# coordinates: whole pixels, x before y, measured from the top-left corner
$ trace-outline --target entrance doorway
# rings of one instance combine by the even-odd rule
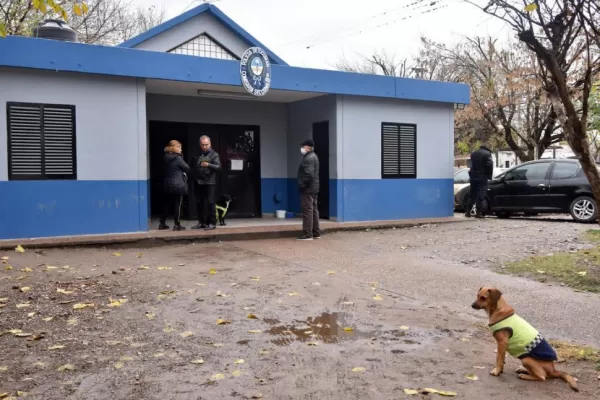
[[[330,196],[329,189],[329,180],[330,176],[329,169],[329,121],[324,121],[313,124],[313,140],[315,143],[315,152],[319,159],[319,170],[320,190],[318,200],[319,217],[328,220],[330,216],[329,211]]]
[[[220,154],[221,170],[218,176],[216,195],[217,200],[223,194],[228,194],[233,199],[228,212],[228,218],[253,218],[261,216],[260,182],[260,130],[259,126],[203,124],[156,121],[149,121],[150,171],[151,190],[150,197],[152,214],[157,216],[161,214],[164,196],[162,192],[162,186],[164,177],[163,166],[164,148],[169,141],[173,139],[179,140],[183,146],[184,160],[194,169],[193,161],[199,154],[199,140],[202,135],[210,136],[213,149]],[[182,218],[188,220],[194,220],[198,218],[194,191],[193,174],[190,174],[188,195],[184,200],[184,206],[182,210]]]

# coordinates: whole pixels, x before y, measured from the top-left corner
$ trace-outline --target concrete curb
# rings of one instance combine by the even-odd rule
[[[177,232],[167,231],[155,231],[120,234],[87,235],[83,236],[41,238],[14,240],[0,240],[0,250],[11,250],[20,245],[26,248],[79,247],[96,247],[100,246],[123,247],[153,247],[176,243],[195,242],[254,240],[293,237],[299,234],[300,226],[296,225],[269,225],[223,228],[212,231],[197,231],[189,230]],[[324,220],[321,226],[323,233],[329,233],[343,231],[353,231],[371,229],[399,229],[425,225],[466,222],[468,220],[451,217],[445,218],[409,220],[338,223]]]

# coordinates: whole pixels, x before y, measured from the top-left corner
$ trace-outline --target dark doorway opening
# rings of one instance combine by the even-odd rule
[[[260,180],[260,130],[259,126],[185,123],[156,121],[149,121],[149,127],[150,183],[151,187],[150,196],[152,214],[157,216],[161,212],[164,199],[162,191],[164,173],[163,166],[164,148],[169,140],[176,139],[182,143],[184,159],[194,169],[193,161],[199,154],[199,140],[202,135],[210,136],[213,149],[219,153],[222,167],[217,184],[217,200],[221,194],[229,194],[233,199],[228,212],[228,217],[235,218],[253,218],[261,216]],[[197,211],[196,213],[193,174],[189,178],[190,185],[187,196],[184,200],[184,206],[182,210],[182,218],[188,220],[197,220]]]
[[[313,124],[313,140],[315,143],[315,152],[319,159],[319,169],[320,190],[318,200],[319,214],[320,218],[329,219],[330,215],[329,210],[330,201],[329,182],[330,175],[329,166],[329,121],[324,121]]]

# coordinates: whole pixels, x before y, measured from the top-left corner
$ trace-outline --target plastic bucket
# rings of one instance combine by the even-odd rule
[[[284,210],[276,210],[276,218],[283,219],[286,217],[286,211]]]

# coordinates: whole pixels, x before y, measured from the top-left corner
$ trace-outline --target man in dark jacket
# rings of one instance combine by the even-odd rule
[[[196,157],[193,163],[195,183],[195,191],[197,206],[198,219],[199,223],[191,229],[199,229],[212,230],[216,228],[215,190],[217,181],[217,174],[221,168],[220,158],[218,153],[212,149],[210,138],[205,135],[200,138],[200,155]]]
[[[320,187],[319,176],[319,160],[317,156],[314,152],[314,142],[310,139],[301,143],[301,151],[303,157],[298,170],[298,175],[297,179],[301,197],[301,204],[303,223],[303,234],[297,240],[306,240],[321,239],[319,224],[318,200],[318,195]]]
[[[470,195],[466,210],[465,211],[465,216],[470,217],[474,202],[476,206],[476,212],[475,216],[479,218],[483,217],[483,209],[489,180],[492,179],[493,171],[493,162],[491,152],[484,144],[479,149],[471,154],[471,166],[469,171],[470,181]]]

